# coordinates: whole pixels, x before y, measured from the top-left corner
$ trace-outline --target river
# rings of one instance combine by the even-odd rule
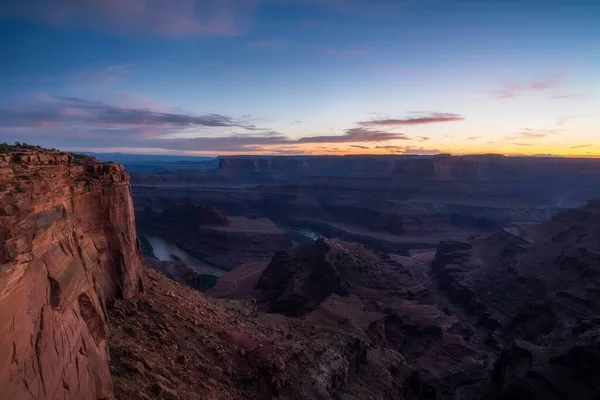
[[[226,271],[210,264],[189,254],[175,244],[156,236],[144,234],[139,234],[146,238],[151,244],[153,248],[153,252],[155,257],[162,261],[177,261],[172,255],[176,256],[178,258],[184,263],[199,273],[204,274],[218,276],[223,275]]]
[[[219,268],[193,256],[175,244],[155,235],[150,235],[140,232],[140,236],[142,236],[148,240],[152,246],[155,257],[162,261],[179,261],[172,256],[174,255],[181,261],[199,273],[208,275],[221,276],[227,271]],[[288,226],[279,226],[290,233],[291,240],[295,244],[300,244],[311,243],[317,239],[319,235],[312,231],[305,229]]]

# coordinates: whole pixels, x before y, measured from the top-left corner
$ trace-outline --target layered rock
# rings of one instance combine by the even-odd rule
[[[248,265],[246,274],[236,271],[225,274],[210,294],[231,299],[255,297],[258,310],[304,320],[312,324],[316,330],[357,337],[377,354],[384,354],[404,360],[419,383],[421,398],[452,398],[475,392],[475,387],[485,381],[490,368],[481,344],[470,344],[459,334],[463,329],[457,317],[448,315],[432,302],[426,287],[417,281],[408,270],[385,254],[377,254],[357,244],[334,240],[320,239],[313,243],[299,246],[290,251],[277,253],[266,267]],[[362,390],[365,384],[362,380],[355,388]],[[258,273],[262,274],[258,280],[250,277]],[[254,291],[246,287],[254,282]]]
[[[591,377],[598,362],[598,339],[600,332],[600,246],[600,202],[593,201],[584,207],[560,214],[545,224],[523,226],[468,243],[446,242],[440,245],[432,265],[432,272],[439,287],[451,301],[474,320],[477,330],[487,332],[489,341],[502,349],[488,391],[490,399],[596,399],[600,393],[600,388]]]
[[[129,179],[122,166],[114,164],[103,164],[91,158],[35,148],[11,148],[8,153],[0,156],[0,391],[6,399],[112,399],[112,387],[108,364],[106,301],[112,298],[131,298],[143,288],[142,273],[144,269],[137,240]]]
[[[287,399],[308,400],[337,398],[351,400],[394,400],[400,398],[409,400],[426,398],[428,387],[398,352],[371,347],[368,340],[355,335],[321,329],[306,321],[256,312],[253,302],[206,299],[201,293],[172,281],[156,271],[148,269],[148,289],[144,294],[125,302],[116,302],[108,311],[114,329],[110,337],[111,365],[115,382],[115,391],[120,399],[157,398],[189,400],[202,399],[226,400],[231,399]]]

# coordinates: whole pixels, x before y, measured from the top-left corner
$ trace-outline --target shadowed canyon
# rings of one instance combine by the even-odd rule
[[[0,157],[0,394],[8,399],[302,399],[377,399],[592,400],[600,394],[600,215],[600,160],[497,156],[366,156],[222,157],[215,159],[129,158],[124,165],[101,161],[90,155],[64,153],[32,146],[10,146]],[[105,160],[119,155],[97,155]]]

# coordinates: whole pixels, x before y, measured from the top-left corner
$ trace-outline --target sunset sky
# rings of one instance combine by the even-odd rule
[[[78,0],[0,0],[0,142],[20,141],[75,151],[116,151],[142,153],[237,154],[459,153],[600,155],[600,0]]]

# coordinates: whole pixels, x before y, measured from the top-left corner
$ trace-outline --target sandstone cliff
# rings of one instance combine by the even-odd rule
[[[103,164],[92,158],[33,148],[13,148],[0,157],[0,392],[5,399],[111,399],[113,395],[108,363],[106,300],[113,298],[129,298],[141,291],[143,266],[135,226],[129,178],[121,165]]]

